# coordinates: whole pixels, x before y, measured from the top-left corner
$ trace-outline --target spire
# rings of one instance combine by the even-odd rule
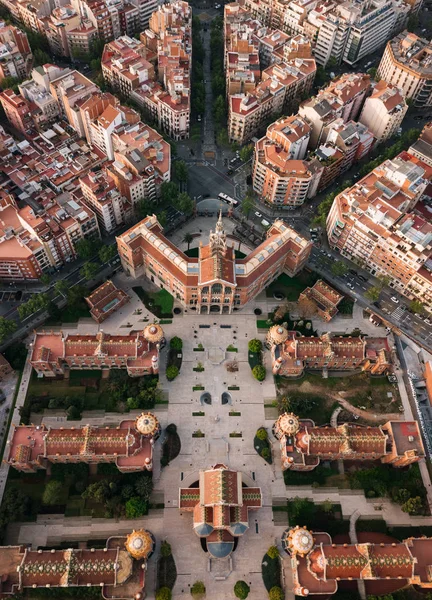
[[[209,242],[211,249],[213,255],[221,253],[222,254],[226,254],[226,235],[223,227],[222,216],[222,210],[220,210],[219,217],[216,225],[215,232],[210,231]]]

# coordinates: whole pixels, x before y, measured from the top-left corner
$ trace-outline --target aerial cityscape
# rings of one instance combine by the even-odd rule
[[[0,598],[7,600],[102,598],[109,600],[293,600],[308,597],[325,600],[432,600],[432,0],[0,0]]]

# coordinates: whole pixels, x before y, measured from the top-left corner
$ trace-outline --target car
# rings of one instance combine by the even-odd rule
[[[374,303],[373,301],[373,306],[378,307],[376,308],[381,308],[381,306],[380,302],[376,301]]]
[[[201,122],[202,118],[201,115],[198,115],[197,117],[197,121],[200,122]]]
[[[414,120],[422,120],[423,117],[421,116],[414,116]]]
[[[357,271],[356,271],[353,269],[349,269],[349,271],[351,274],[356,276],[357,275]]]
[[[399,299],[394,296],[392,296],[391,299],[391,301],[395,303],[395,304],[399,304]]]
[[[257,218],[262,218],[262,214],[260,212],[256,211],[255,214],[255,216],[259,217]]]
[[[363,281],[366,282],[367,280],[368,279],[364,276],[360,274],[358,274],[358,278]]]
[[[327,257],[331,259],[332,258],[332,254],[331,253],[327,253]]]
[[[351,282],[347,282],[346,284],[349,289],[354,290],[354,286]]]
[[[428,325],[432,325],[432,323],[430,319],[429,318],[425,318],[424,320],[424,324],[425,323]]]

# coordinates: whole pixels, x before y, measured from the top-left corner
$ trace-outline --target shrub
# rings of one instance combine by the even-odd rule
[[[183,346],[183,344],[182,339],[176,336],[174,336],[170,341],[170,348],[174,350],[181,351]]]
[[[256,353],[257,353],[261,352],[262,348],[262,342],[258,339],[251,339],[248,344],[248,347],[249,351]]]
[[[166,427],[166,432],[169,434],[173,434],[177,432],[177,427],[173,422]]]
[[[163,467],[168,466],[169,462],[169,461],[168,457],[164,456],[162,456],[160,462],[161,466]]]
[[[262,380],[263,382],[266,376],[266,370],[264,366],[262,365],[257,365],[252,369],[252,373],[256,380],[261,382]]]
[[[234,587],[234,592],[235,596],[241,600],[245,600],[249,594],[250,590],[250,588],[246,582],[241,580],[237,581]]]
[[[166,372],[166,376],[169,382],[173,380],[178,376],[179,372],[179,371],[178,367],[174,365],[171,365],[167,367]]]
[[[270,452],[269,448],[263,448],[261,451],[261,455],[266,461],[270,456]]]
[[[52,480],[48,482],[43,493],[42,500],[43,504],[48,505],[54,505],[59,504],[62,498],[63,488],[63,483],[57,480]]]
[[[268,439],[268,435],[266,429],[262,427],[257,430],[256,436],[259,440],[264,441]]]
[[[271,546],[268,551],[267,553],[270,558],[275,559],[279,557],[279,552],[277,547],[275,546]]]
[[[164,540],[161,545],[161,547],[160,552],[161,556],[166,557],[171,556],[172,552],[171,545],[165,540]]]
[[[167,587],[162,587],[157,591],[156,596],[156,600],[171,600],[172,596],[172,594],[171,590]]]
[[[144,515],[147,511],[147,502],[138,496],[134,496],[127,501],[125,505],[126,517],[130,519],[137,518]]]
[[[198,597],[206,593],[206,589],[205,584],[201,581],[196,581],[191,588],[191,594],[193,597],[198,596]]]
[[[275,586],[270,589],[269,594],[269,600],[284,600],[284,593],[282,589],[278,586]]]

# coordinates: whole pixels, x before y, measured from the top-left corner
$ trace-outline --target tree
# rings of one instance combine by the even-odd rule
[[[289,305],[287,300],[285,300],[275,311],[273,316],[273,320],[275,323],[280,322],[284,319],[285,315],[289,312]]]
[[[372,286],[364,293],[365,297],[373,302],[374,302],[378,301],[381,292],[381,288],[377,286]]]
[[[341,261],[334,261],[331,267],[332,274],[336,276],[341,276],[346,275],[349,269],[348,265],[345,262]]]
[[[144,218],[154,213],[154,203],[150,201],[150,200],[146,198],[143,198],[137,202],[136,208],[138,215]]]
[[[410,498],[410,491],[404,488],[399,488],[394,495],[394,499],[397,503],[402,504],[406,503]]]
[[[43,504],[52,506],[53,505],[59,504],[63,496],[63,489],[64,487],[62,481],[52,480],[46,484],[42,497]]]
[[[173,365],[169,365],[166,369],[166,376],[169,382],[170,381],[174,380],[178,375],[179,373],[179,370],[177,366]]]
[[[95,482],[89,485],[83,493],[82,498],[92,500],[99,503],[104,504],[110,496],[110,491],[109,486],[107,480],[100,480],[102,481]]]
[[[105,263],[111,260],[115,257],[117,253],[117,249],[115,245],[103,245],[99,250],[98,254],[99,258],[102,263]]]
[[[183,346],[183,343],[181,338],[177,336],[175,336],[170,339],[170,348],[177,351],[181,351]]]
[[[225,101],[223,96],[219,94],[214,101],[213,106],[213,110],[214,118],[217,124],[221,126],[225,125],[226,118],[226,114]]]
[[[62,280],[58,280],[54,285],[54,289],[57,294],[66,295],[67,292],[69,288],[68,284],[64,281]]]
[[[161,211],[158,216],[158,220],[161,226],[164,228],[167,222],[167,214],[165,210],[163,211]]]
[[[8,77],[4,77],[1,81],[1,85],[3,89],[4,90],[8,89],[12,89],[16,94],[19,94],[19,91],[18,84],[21,83],[21,79],[16,77],[10,76],[6,76]]]
[[[136,492],[139,496],[145,500],[148,500],[153,490],[153,481],[151,476],[143,475],[138,478],[135,484],[135,488]]]
[[[409,310],[414,313],[417,313],[422,314],[424,311],[424,307],[421,301],[417,300],[412,300],[409,306]]]
[[[184,236],[182,241],[187,244],[187,250],[189,251],[191,241],[192,242],[194,238],[194,237],[190,232],[186,232]]]
[[[172,593],[169,587],[161,587],[156,593],[156,600],[171,600],[172,596]]]
[[[250,213],[254,208],[254,202],[253,197],[249,194],[247,193],[241,204],[241,210],[242,214],[246,216],[246,218],[248,218]]]
[[[371,67],[367,72],[367,74],[369,74],[372,80],[378,82],[380,78],[377,75],[377,68],[375,67]]]
[[[50,319],[54,321],[61,321],[62,316],[62,312],[55,302],[51,301],[50,302],[47,308]]]
[[[248,344],[248,348],[250,352],[258,353],[262,351],[262,342],[258,339],[254,338],[256,339],[251,339]]]
[[[41,66],[47,63],[50,63],[51,61],[50,57],[47,52],[39,48],[37,48],[33,51],[34,63],[34,67],[39,66]]]
[[[256,379],[261,382],[265,380],[266,374],[266,370],[264,366],[262,365],[255,365],[252,370],[252,373],[255,378]]]
[[[178,160],[173,163],[173,177],[180,183],[186,183],[188,180],[188,169],[186,163],[182,160]]]
[[[171,546],[165,539],[163,542],[162,540],[161,546],[160,553],[162,557],[168,557],[172,555],[172,551]]]
[[[261,457],[267,460],[270,458],[271,452],[270,454],[270,449],[266,447],[263,447],[261,451]]]
[[[85,278],[88,281],[94,279],[99,272],[100,270],[100,265],[95,263],[85,263],[81,269],[80,272],[81,277]]]
[[[173,204],[176,200],[179,194],[178,186],[175,182],[172,181],[168,182],[163,182],[160,189],[161,193],[161,198],[162,202],[169,204]]]
[[[17,326],[16,322],[5,318],[2,316],[0,316],[0,342],[1,342],[15,332],[17,328]]]
[[[194,598],[198,599],[202,597],[206,592],[206,588],[204,583],[201,581],[197,581],[192,585],[191,590],[191,594]]]
[[[274,546],[271,546],[267,552],[267,554],[271,559],[275,559],[279,557],[279,552],[277,547],[273,545]]]
[[[67,295],[68,305],[71,307],[76,307],[83,303],[83,299],[87,294],[87,289],[82,286],[77,285],[70,287],[67,291]]]
[[[279,586],[275,586],[270,589],[269,594],[269,600],[284,600],[285,595],[283,591]]]
[[[335,68],[338,64],[338,63],[337,59],[333,56],[331,56],[328,61],[326,65],[326,68],[331,69]]]
[[[252,156],[254,152],[254,146],[253,144],[249,144],[245,146],[240,150],[239,155],[241,159],[243,162],[247,162]]]
[[[225,147],[229,146],[229,138],[227,130],[223,128],[218,131],[216,138],[218,146],[225,146]]]
[[[127,406],[130,410],[134,410],[139,408],[139,401],[138,397],[129,397],[126,402]]]
[[[166,427],[166,432],[169,434],[175,434],[177,431],[177,427],[173,422]]]
[[[177,206],[180,211],[187,215],[191,215],[194,209],[194,202],[191,198],[186,192],[182,192],[180,195],[179,193],[176,203]]]
[[[241,600],[245,600],[249,594],[250,590],[250,588],[246,582],[244,581],[240,580],[238,581],[237,581],[234,587],[234,595]]]
[[[409,498],[401,507],[402,511],[411,515],[415,515],[421,513],[423,508],[423,504],[422,500],[420,496],[415,496],[417,497]]]
[[[299,314],[302,318],[310,318],[317,313],[317,306],[315,302],[311,299],[301,295],[297,303],[297,307]]]
[[[84,259],[82,260],[87,260],[91,258],[96,254],[99,243],[92,240],[87,239],[83,238],[76,243],[75,248],[79,258]]]
[[[44,285],[48,285],[50,283],[51,279],[50,275],[46,273],[43,273],[40,278],[40,282]]]
[[[419,18],[417,14],[411,13],[408,19],[407,28],[408,32],[415,32],[419,25]]]
[[[263,427],[261,427],[257,430],[256,435],[256,436],[259,440],[264,441],[268,439],[268,434],[265,428]]]
[[[134,496],[127,501],[125,505],[125,510],[126,518],[131,519],[139,518],[144,515],[147,511],[147,502],[143,499],[137,496]]]

